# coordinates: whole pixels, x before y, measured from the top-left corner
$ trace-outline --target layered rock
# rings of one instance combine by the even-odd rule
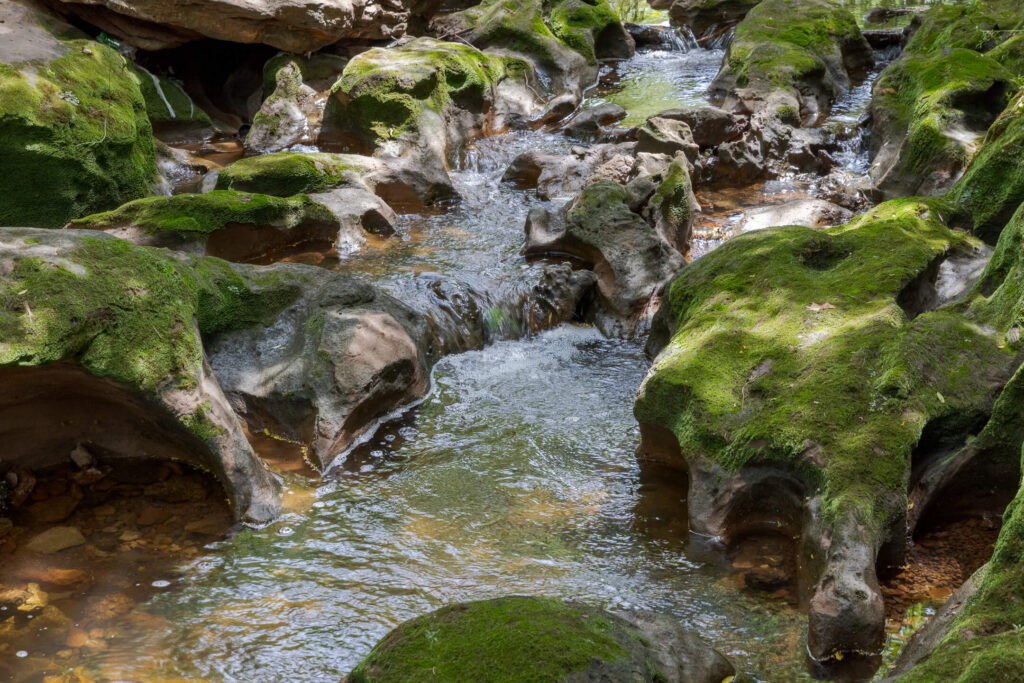
[[[0,4],[0,134],[0,162],[3,172],[0,182],[0,225],[60,226],[72,219],[146,195],[157,180],[152,131],[139,85],[125,60],[111,48],[83,38],[59,39],[43,27],[50,26],[61,35],[72,35],[77,32],[20,4],[6,0]]]
[[[737,25],[760,0],[656,0],[650,4],[655,7],[668,10],[672,25],[687,27],[699,41],[705,42],[710,39],[721,36]]]
[[[314,51],[343,39],[362,39],[375,40],[397,38],[404,34],[410,14],[410,3],[403,0],[339,0],[329,3],[299,0],[205,0],[190,3],[164,2],[160,0],[60,0],[64,9],[142,49],[163,50],[202,37],[241,43],[263,43],[286,51],[299,53]]]
[[[352,683],[422,680],[427,677],[445,681],[491,680],[614,680],[716,683],[734,676],[734,666],[692,632],[680,627],[674,620],[649,614],[620,616],[590,607],[545,598],[513,596],[475,602],[454,604],[406,622],[390,632],[345,680]]]
[[[710,98],[729,110],[745,112],[773,111],[781,119],[813,124],[826,116],[833,101],[856,79],[863,78],[873,62],[872,52],[851,13],[825,0],[767,0],[758,4],[737,27],[723,64],[710,89]]]
[[[935,7],[911,23],[912,36],[900,57],[884,71],[874,86],[870,111],[873,123],[871,135],[872,175],[878,196],[886,198],[911,194],[937,195],[949,189],[964,171],[989,126],[1006,106],[1015,87],[1012,55],[1018,52],[1012,49],[992,50],[1015,33],[1012,29],[1023,21],[1015,12],[1016,3],[1000,0],[986,0],[966,7]]]
[[[683,270],[670,287],[651,336],[652,350],[660,352],[640,391],[635,410],[643,435],[639,456],[686,469],[689,479],[689,515],[692,528],[731,544],[749,534],[772,533],[801,538],[799,554],[810,573],[809,648],[815,659],[880,649],[884,633],[884,613],[875,568],[900,563],[908,521],[908,496],[915,510],[925,510],[973,469],[979,482],[1015,481],[1022,422],[993,416],[993,429],[1001,438],[974,442],[969,437],[974,424],[998,413],[995,400],[1016,369],[1015,299],[988,296],[1013,280],[995,260],[972,291],[950,262],[972,256],[980,247],[937,221],[937,206],[915,199],[883,204],[843,226],[826,230],[797,227],[775,228],[739,236]],[[954,434],[931,449],[929,433]]]
[[[4,463],[34,469],[62,462],[82,442],[108,459],[123,457],[177,458],[214,472],[223,484],[239,519],[253,523],[267,522],[279,512],[279,485],[255,456],[206,359],[202,336],[266,322],[298,295],[295,288],[264,277],[247,282],[224,261],[194,258],[138,247],[96,232],[8,228],[0,231],[0,290],[6,303],[0,315],[0,368],[6,389],[0,407],[0,429],[9,441]]]

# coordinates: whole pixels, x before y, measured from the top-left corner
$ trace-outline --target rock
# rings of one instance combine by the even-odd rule
[[[205,0],[187,5],[150,0],[123,2],[119,0],[61,0],[66,10],[144,50],[161,50],[177,46],[203,36],[236,43],[263,43],[290,52],[312,52],[343,39],[381,40],[400,37],[404,32],[410,15],[408,2],[393,0],[339,0],[330,3],[314,2],[310,0]]]
[[[146,457],[179,460],[216,473],[242,521],[268,521],[278,511],[278,485],[257,459],[205,359],[202,337],[248,325],[261,325],[298,295],[294,286],[264,279],[248,283],[225,262],[136,246],[95,231],[0,228],[0,291],[6,297],[18,297],[19,305],[0,314],[5,343],[0,350],[0,379],[6,389],[0,397],[0,433],[22,435],[8,441],[3,460],[18,467],[24,462],[40,468],[66,463],[67,453],[84,441],[103,453],[107,466],[120,458]]]
[[[680,153],[684,154],[691,164],[698,158],[700,151],[699,147],[695,142],[689,127],[686,123],[682,121],[654,116],[648,119],[643,126],[637,129],[636,134],[637,143],[636,153],[664,154],[673,157]]]
[[[85,630],[78,628],[73,628],[68,633],[65,640],[65,645],[70,648],[82,648],[89,640],[88,634]]]
[[[185,532],[211,536],[223,536],[226,530],[225,525],[222,520],[216,519],[206,519],[189,522],[185,527]]]
[[[637,48],[649,48],[667,50],[675,49],[679,43],[679,39],[671,28],[666,26],[646,24],[623,23],[625,29],[633,39]]]
[[[741,120],[737,116],[722,109],[708,106],[683,109],[671,109],[655,114],[653,118],[680,121],[688,126],[692,140],[701,148],[710,147],[716,147],[720,144],[738,139],[742,132]]]
[[[398,219],[397,213],[380,198],[368,190],[357,187],[342,187],[323,193],[312,194],[310,198],[328,208],[343,226],[354,226],[348,233],[358,235],[362,232],[371,233],[381,236],[389,236],[393,234],[395,224]],[[339,245],[338,251],[342,251]]]
[[[254,118],[245,142],[246,149],[252,154],[264,154],[282,151],[292,146],[313,144],[322,126],[325,106],[330,95],[330,89],[342,74],[348,60],[331,54],[316,54],[306,57],[298,55],[280,54],[268,62],[264,73],[269,82],[264,85],[265,92],[269,93]]]
[[[948,495],[981,495],[981,482],[1014,481],[1015,456],[1024,438],[1011,350],[1005,347],[1004,337],[1019,305],[1014,286],[1019,254],[1000,262],[1000,249],[972,292],[954,306],[935,310],[937,282],[944,259],[974,250],[978,243],[938,223],[937,203],[908,198],[879,205],[838,228],[778,227],[741,235],[682,270],[667,290],[651,336],[658,355],[640,390],[635,410],[643,434],[639,457],[687,470],[689,521],[694,531],[730,541],[769,527],[787,538],[801,537],[800,564],[809,569],[809,652],[818,660],[857,651],[878,651],[884,635],[884,612],[874,568],[900,564],[908,525],[907,481],[922,471],[932,466],[947,474],[942,483],[915,497],[914,511]],[[990,427],[946,424],[955,445],[930,454],[925,436],[956,415],[975,415]],[[779,302],[765,318],[764,301]],[[943,370],[921,375],[924,366]],[[956,476],[975,467],[973,477]]]
[[[976,156],[972,160],[963,175],[945,196],[953,211],[948,220],[953,225],[967,229],[990,244],[998,241],[999,235],[1024,199],[1024,89],[1015,95],[1006,109],[989,129]]]
[[[85,446],[79,443],[70,453],[70,458],[75,465],[80,469],[87,469],[95,464],[95,458]]]
[[[1024,67],[1013,71],[1001,62],[1014,65],[1010,55],[994,47],[984,26],[1008,25],[1005,20],[1021,23],[1004,0],[986,0],[961,13],[947,7],[934,9],[915,19],[912,28],[916,27],[901,56],[886,69],[875,83],[869,111],[872,123],[870,136],[871,174],[877,196],[882,199],[911,194],[934,196],[949,190],[965,169],[986,131],[1008,104],[1015,85],[1014,77],[1024,72]],[[999,43],[1011,34],[1000,32],[992,41]],[[949,75],[971,73],[967,80]]]
[[[360,53],[348,63],[340,79],[332,88],[317,142],[328,151],[353,151],[388,158],[409,157],[443,170],[459,148],[469,140],[504,129],[514,121],[523,120],[540,109],[540,103],[530,87],[532,67],[520,58],[485,53],[463,43],[450,43],[419,37],[391,48],[376,48]]]
[[[583,139],[593,138],[600,133],[602,127],[622,120],[627,116],[627,112],[621,106],[610,103],[606,103],[589,109],[585,109],[574,116],[562,126],[562,132],[568,136]]]
[[[833,101],[858,78],[863,78],[873,62],[872,52],[851,13],[825,0],[764,0],[753,8],[737,27],[723,64],[709,91],[710,100],[728,111],[751,112],[769,111],[781,119],[813,124],[826,116]]]
[[[691,181],[684,162],[675,161],[669,168],[647,204],[650,219],[663,239],[680,253],[685,253],[689,251],[694,216],[700,209],[694,196]]]
[[[423,680],[427,678],[457,681],[483,681],[493,679],[493,671],[513,671],[523,680],[666,681],[676,683],[718,683],[736,673],[731,664],[698,637],[667,618],[647,614],[619,616],[590,607],[538,597],[505,597],[484,601],[454,604],[404,623],[391,632],[346,678],[352,683]],[[446,654],[442,661],[430,654],[440,647]]]
[[[443,166],[440,170],[418,165],[411,159],[383,159],[347,154],[285,152],[241,159],[225,168],[217,178],[217,189],[227,189],[286,197],[298,194],[321,194],[347,187],[368,190],[379,197],[395,210],[420,212],[427,206],[458,197]]]
[[[199,502],[205,500],[207,495],[202,483],[192,478],[178,477],[171,478],[148,485],[143,489],[145,497],[172,503]]]
[[[525,254],[529,259],[571,257],[577,266],[596,273],[600,311],[597,323],[605,330],[629,334],[646,327],[648,308],[666,280],[682,266],[683,261],[679,253],[660,236],[657,230],[629,208],[629,194],[624,186],[608,181],[600,181],[586,187],[578,197],[554,215],[543,209],[532,210],[527,220]]]
[[[326,254],[336,253],[339,243],[361,242],[362,231],[358,221],[341,222],[329,208],[304,195],[286,198],[224,190],[218,190],[205,194],[181,194],[168,197],[151,197],[128,203],[112,211],[87,217],[73,222],[69,227],[102,231],[141,246],[163,247],[245,263],[266,263],[282,259],[291,254],[314,251]]]
[[[55,228],[88,213],[105,210],[147,194],[157,178],[152,131],[139,85],[124,58],[108,47],[87,39],[69,26],[9,0],[0,3],[0,35],[6,46],[0,50],[0,90],[6,94],[0,101],[0,157],[4,171],[0,185],[0,225],[24,225]],[[55,36],[81,36],[63,40]]]
[[[79,500],[69,495],[63,495],[51,498],[45,501],[41,501],[28,506],[28,510],[35,520],[44,523],[53,523],[62,521],[68,517],[78,505]]]
[[[863,33],[865,39],[874,50],[885,50],[901,46],[904,33],[902,29],[874,29],[872,30],[864,30]]]
[[[661,0],[661,4],[667,5],[672,25],[687,27],[697,38],[705,38],[721,34],[736,26],[760,0]]]
[[[77,527],[55,526],[35,536],[27,542],[26,547],[33,552],[41,554],[51,554],[69,548],[85,544],[85,538]]]
[[[78,586],[87,583],[90,579],[88,573],[79,569],[62,569],[54,567],[46,567],[26,566],[19,571],[19,576],[23,579],[53,586],[62,587]]]
[[[873,7],[865,14],[864,19],[866,23],[876,24],[885,23],[894,19],[923,12],[928,8],[919,5],[915,7]]]
[[[14,527],[13,522],[9,518],[5,517],[0,517],[0,538],[4,538],[10,534]]]
[[[193,100],[178,81],[165,76],[160,76],[136,64],[131,66],[144,99],[148,117],[153,127],[153,133],[164,142],[175,144],[197,142],[209,139],[215,133],[215,126],[209,115],[199,106]]]
[[[533,296],[529,304],[528,319],[530,329],[535,331],[551,327],[554,321],[563,321],[575,319],[578,310],[590,294],[597,282],[597,277],[590,271],[574,270],[568,263],[548,264],[544,268],[540,282],[533,289]]]
[[[149,526],[161,523],[167,520],[172,515],[171,511],[152,506],[145,506],[139,513],[135,523],[141,526]]]
[[[797,225],[818,228],[830,227],[844,223],[853,218],[853,212],[835,204],[823,200],[811,199],[809,200],[794,200],[778,205],[764,207],[747,211],[739,224],[739,231],[745,232],[786,225]]]
[[[522,189],[536,188],[542,197],[556,197],[571,196],[580,191],[586,183],[592,180],[599,169],[604,168],[603,175],[622,176],[622,157],[631,158],[635,150],[635,143],[595,144],[578,154],[554,155],[535,152],[526,152],[515,158],[502,177],[502,182],[509,182]]]

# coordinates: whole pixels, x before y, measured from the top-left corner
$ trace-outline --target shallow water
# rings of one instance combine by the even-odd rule
[[[117,641],[96,664],[110,676],[137,677],[163,661],[165,674],[228,679],[338,681],[392,626],[449,602],[517,593],[568,597],[615,609],[645,608],[674,614],[765,680],[793,680],[803,662],[790,663],[799,648],[803,616],[774,597],[741,591],[718,570],[688,557],[692,555],[677,474],[642,483],[633,454],[638,435],[631,411],[634,392],[648,366],[638,345],[604,338],[593,329],[567,326],[527,340],[506,342],[445,359],[436,367],[434,392],[417,411],[385,430],[311,491],[297,478],[290,481],[290,499],[303,502],[267,529],[243,531],[176,576],[173,589],[151,600],[145,610],[170,622],[167,633]]]

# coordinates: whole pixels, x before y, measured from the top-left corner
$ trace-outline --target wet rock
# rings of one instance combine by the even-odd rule
[[[847,221],[854,215],[850,210],[823,200],[795,200],[774,206],[769,206],[747,211],[739,225],[739,231],[744,232],[764,229],[775,226],[794,225],[822,228],[835,226]]]
[[[700,209],[692,190],[692,185],[684,160],[674,162],[666,171],[647,203],[648,219],[666,242],[682,254],[689,251],[691,234],[695,215]]]
[[[669,10],[670,20],[673,25],[687,27],[699,39],[721,34],[736,26],[760,0],[688,0],[654,0],[652,6]]]
[[[216,190],[206,194],[181,194],[168,197],[151,197],[130,202],[112,211],[87,217],[73,222],[69,227],[99,230],[142,246],[170,248],[199,255],[208,255],[243,263],[264,263],[282,259],[290,254],[315,251],[327,254],[336,253],[339,243],[358,243],[362,236],[360,220],[342,221],[326,206],[304,195],[283,198],[225,190]]]
[[[554,155],[535,152],[526,152],[515,158],[502,177],[502,182],[509,182],[522,189],[536,188],[542,197],[570,196],[578,192],[595,177],[598,169],[604,168],[605,176],[615,176],[615,181],[622,180],[623,166],[621,157],[631,159],[635,150],[635,143],[620,143],[616,144],[598,144],[569,155]],[[624,170],[628,174],[632,172],[632,168]]]
[[[514,671],[525,680],[617,680],[717,683],[734,675],[735,669],[722,655],[671,619],[645,613],[620,616],[585,606],[536,597],[507,597],[484,601],[454,604],[400,625],[346,678],[350,682],[419,680],[431,676],[454,680],[487,680],[493,670]],[[448,654],[440,664],[428,653],[441,646]],[[546,655],[539,643],[551,643],[559,652]]]
[[[664,26],[645,24],[623,23],[625,29],[633,39],[637,48],[649,48],[667,50],[673,50],[677,45],[678,39],[671,28]]]
[[[394,232],[394,226],[398,219],[396,212],[379,197],[368,190],[358,187],[342,187],[323,193],[312,194],[310,198],[328,208],[334,215],[342,226],[354,226],[349,229],[342,228],[342,235],[352,235],[356,240],[362,231],[380,236],[391,236]],[[338,251],[343,251],[339,244]]]
[[[710,99],[728,111],[749,112],[771,111],[781,119],[812,124],[827,115],[831,103],[857,78],[863,78],[873,62],[872,53],[854,18],[848,11],[823,0],[792,1],[788,0],[765,0],[754,7],[737,27],[722,68],[709,90]]]
[[[656,114],[654,118],[674,120],[683,122],[688,126],[693,141],[702,148],[709,147],[716,147],[720,144],[738,139],[743,129],[742,119],[733,114],[718,108],[709,106],[684,109],[671,109]]]
[[[563,258],[568,256],[581,268],[593,271],[597,275],[599,307],[598,325],[607,331],[630,334],[647,326],[648,308],[663,284],[683,263],[680,254],[661,237],[656,229],[629,208],[629,194],[624,186],[608,181],[600,181],[586,187],[578,197],[555,215],[541,208],[531,211],[526,224],[527,237],[524,252],[528,258]]]
[[[873,7],[865,14],[864,18],[865,22],[873,24],[885,23],[894,19],[923,12],[928,8],[922,6],[910,7]]]
[[[196,520],[185,525],[185,532],[210,536],[222,536],[226,530],[224,524],[221,520],[213,519],[206,519],[204,520]]]
[[[203,0],[186,6],[154,0],[126,3],[115,0],[60,0],[66,10],[142,49],[163,50],[203,37],[239,43],[264,43],[282,50],[299,53],[314,51],[343,39],[360,39],[379,40],[399,37],[403,34],[410,16],[408,3],[395,0],[344,0],[327,4],[305,0],[286,0],[279,2],[264,0]]]
[[[664,154],[673,157],[680,153],[684,154],[691,164],[696,160],[700,152],[699,146],[695,142],[689,127],[684,121],[655,116],[648,119],[643,126],[639,127],[636,132],[637,143],[636,148],[636,153]]]
[[[181,83],[166,76],[162,76],[135,64],[131,66],[145,102],[146,112],[153,127],[154,134],[162,141],[174,144],[196,142],[209,139],[215,132],[216,126],[210,117],[191,97],[185,90]]]
[[[64,587],[79,586],[86,583],[90,580],[89,574],[84,570],[71,568],[67,569],[46,566],[42,567],[29,566],[19,570],[19,576],[23,579],[57,587]]]
[[[962,13],[946,8],[936,8],[914,19],[914,31],[901,56],[886,69],[875,83],[869,112],[872,122],[870,138],[871,176],[879,199],[914,194],[934,196],[948,190],[963,172],[989,127],[1006,106],[1015,88],[1014,79],[1022,69],[997,45],[1010,35],[1002,32],[989,43],[989,34],[980,27],[996,25],[1007,18],[1008,7],[996,0],[987,0]],[[948,76],[970,72],[969,80]]]
[[[952,308],[906,312],[900,304],[910,283],[935,277],[942,259],[978,246],[937,221],[936,204],[910,199],[882,204],[838,228],[779,227],[741,235],[682,270],[670,286],[658,319],[660,353],[640,390],[634,412],[642,427],[639,457],[687,469],[689,520],[694,530],[729,541],[768,527],[788,537],[801,537],[800,562],[809,571],[809,653],[818,660],[859,651],[878,651],[884,632],[884,613],[875,566],[900,564],[908,518],[906,495],[912,456],[929,421],[950,414],[992,415],[992,424],[972,441],[934,459],[954,472],[961,457],[987,467],[990,485],[1005,478],[1024,437],[1012,398],[1019,389],[1009,379],[1017,368],[1002,336],[1019,305],[1008,263],[986,270],[995,299],[984,297],[986,274],[968,297]],[[909,370],[919,362],[943,370],[925,375]],[[974,329],[967,358],[961,330]],[[765,319],[763,301],[782,301]],[[914,455],[914,471],[920,471],[925,456]],[[972,379],[962,385],[957,368]]]
[[[53,523],[61,521],[69,517],[79,503],[79,499],[69,495],[55,496],[45,501],[41,501],[28,506],[28,511],[36,521],[47,523]]]
[[[18,296],[19,306],[3,314],[6,344],[0,352],[0,377],[6,389],[0,401],[0,434],[18,434],[20,438],[9,438],[4,462],[41,468],[66,462],[68,452],[84,441],[102,452],[109,463],[129,456],[181,460],[213,471],[220,478],[240,520],[265,522],[276,514],[278,485],[255,456],[205,359],[202,335],[261,323],[298,295],[292,287],[271,281],[248,284],[225,262],[139,247],[94,231],[5,228],[0,233],[0,289],[5,297]]]
[[[292,146],[313,144],[322,126],[324,111],[332,86],[340,77],[347,62],[344,58],[327,54],[317,54],[307,57],[283,54],[270,60],[265,67],[265,76],[273,85],[255,116],[245,142],[246,150],[254,154],[264,154],[282,151]]]
[[[55,526],[37,535],[28,541],[26,547],[33,552],[41,554],[52,554],[68,548],[76,547],[85,543],[85,538],[77,527],[66,526]]]
[[[601,131],[602,127],[613,124],[625,118],[628,113],[621,107],[611,103],[606,103],[595,107],[583,110],[566,122],[562,128],[562,132],[569,136],[582,139],[595,138]]]
[[[148,498],[174,503],[197,502],[204,500],[207,496],[205,489],[201,482],[191,478],[179,477],[172,477],[166,480],[147,485],[144,489],[144,495]]]
[[[545,266],[540,281],[534,286],[527,316],[531,329],[538,330],[551,327],[554,322],[574,319],[581,307],[586,301],[597,282],[597,277],[590,271],[574,270],[570,264],[549,264]]]
[[[0,225],[24,225],[55,228],[85,214],[105,210],[147,194],[157,178],[152,132],[140,86],[124,59],[112,49],[91,40],[60,21],[8,0],[0,6],[4,47],[0,49],[0,63],[5,64],[0,78],[0,91],[17,94],[0,100],[0,155],[7,171],[0,180]]]

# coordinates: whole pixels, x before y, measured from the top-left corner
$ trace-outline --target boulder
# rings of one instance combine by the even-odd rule
[[[700,208],[693,193],[691,181],[684,161],[674,161],[666,171],[660,184],[654,185],[655,190],[646,203],[649,215],[648,219],[666,242],[679,252],[684,253],[689,251],[694,217]]]
[[[1012,389],[1019,335],[1009,344],[1019,305],[1015,293],[1018,256],[1009,245],[995,256],[978,283],[960,282],[956,292],[943,294],[948,260],[977,250],[979,244],[939,223],[937,203],[908,198],[880,205],[844,225],[826,230],[789,226],[743,234],[683,269],[668,289],[648,349],[659,353],[639,392],[635,413],[641,427],[640,460],[658,461],[687,471],[690,527],[730,544],[751,533],[776,533],[799,540],[800,564],[809,569],[809,653],[816,659],[880,650],[884,636],[884,611],[875,568],[900,565],[908,529],[931,504],[955,494],[970,497],[1015,480],[1024,422],[1017,398],[996,398]],[[992,417],[988,433],[976,429]],[[948,435],[939,442],[928,436],[934,432]]]
[[[627,116],[626,110],[619,106],[611,103],[607,103],[588,109],[582,110],[561,126],[561,131],[568,136],[581,139],[587,139],[594,138],[602,132],[602,127],[610,125],[622,120]]]
[[[308,57],[281,53],[269,61],[264,69],[265,77],[264,92],[266,96],[254,118],[244,146],[251,154],[264,154],[282,151],[292,146],[314,144],[322,126],[324,111],[332,87],[344,70],[347,60],[332,54],[315,54]]]
[[[4,465],[36,469],[66,462],[67,454],[83,443],[109,463],[121,458],[149,457],[180,460],[213,472],[222,483],[239,520],[264,524],[279,513],[279,484],[256,457],[206,359],[203,342],[209,336],[248,325],[262,326],[299,294],[294,287],[256,273],[248,283],[227,262],[137,246],[95,231],[7,228],[0,231],[0,296],[9,303],[0,311],[0,380],[6,388],[0,400],[0,431],[7,444]]]
[[[215,133],[215,126],[209,115],[195,103],[179,82],[168,77],[158,75],[138,65],[131,65],[145,101],[147,115],[152,125],[154,135],[164,142],[178,144],[202,141],[210,138]]]
[[[865,76],[873,61],[872,52],[851,13],[825,0],[765,0],[755,6],[737,27],[722,66],[709,91],[710,99],[728,111],[755,112],[766,110],[784,121],[790,120],[795,124],[814,124],[828,114],[832,102],[854,81]]]
[[[541,197],[572,197],[594,178],[599,169],[605,168],[606,173],[612,170],[607,166],[623,158],[632,159],[636,146],[634,142],[613,144],[599,144],[584,148],[574,148],[573,153],[566,155],[556,155],[537,152],[525,152],[514,159],[502,177],[502,182],[510,183],[521,189],[537,189]]]
[[[598,324],[606,333],[633,334],[645,329],[662,285],[683,265],[680,253],[662,238],[659,231],[630,208],[630,193],[620,184],[604,180],[586,186],[579,196],[555,215],[542,208],[531,210],[527,220],[525,253],[528,258],[571,258],[577,267],[596,273],[599,304]]]
[[[1013,27],[1023,23],[1014,13],[1015,4],[1006,0],[985,0],[965,8],[937,7],[914,19],[911,28],[913,34],[900,57],[883,72],[874,86],[870,108],[872,124],[870,137],[871,175],[879,199],[914,194],[933,196],[946,192],[958,179],[975,153],[986,131],[1007,105],[1015,87],[1015,74],[996,57],[1012,65],[1011,52],[993,52],[994,46],[1014,34]]]
[[[474,602],[453,604],[406,622],[391,631],[345,679],[350,683],[426,680],[455,681],[569,680],[719,683],[732,677],[736,670],[723,656],[672,619],[649,614],[619,615],[586,606],[547,598],[512,596]]]
[[[653,118],[680,121],[688,126],[693,141],[702,148],[709,147],[716,147],[721,144],[739,139],[743,130],[745,121],[736,115],[719,108],[707,106],[684,109],[671,109],[655,114]]]
[[[403,0],[338,0],[328,3],[305,0],[201,0],[187,4],[157,0],[60,0],[64,9],[141,49],[152,51],[166,49],[203,37],[238,43],[263,43],[292,53],[312,52],[343,39],[379,40],[397,38],[404,34],[410,14],[409,3]]]
[[[269,263],[293,254],[315,251],[325,254],[336,254],[339,243],[362,242],[362,230],[359,218],[340,220],[332,210],[304,195],[287,198],[225,190],[218,190],[205,194],[181,194],[168,197],[150,197],[130,202],[112,211],[93,215],[72,222],[69,227],[103,231],[139,245],[168,248],[213,256],[240,263]]]
[[[0,2],[0,167],[3,171],[0,183],[0,225],[59,227],[74,218],[113,207],[146,194],[158,180],[151,127],[139,83],[125,59],[109,47],[81,37],[77,31],[12,0]]]
[[[797,225],[815,228],[832,227],[847,222],[853,215],[852,211],[827,201],[815,199],[794,200],[778,205],[768,206],[747,211],[739,224],[739,232],[748,232],[776,226]]]
[[[676,26],[687,27],[699,40],[722,34],[735,27],[760,0],[666,0],[662,0],[662,4],[667,4],[671,23]]]

